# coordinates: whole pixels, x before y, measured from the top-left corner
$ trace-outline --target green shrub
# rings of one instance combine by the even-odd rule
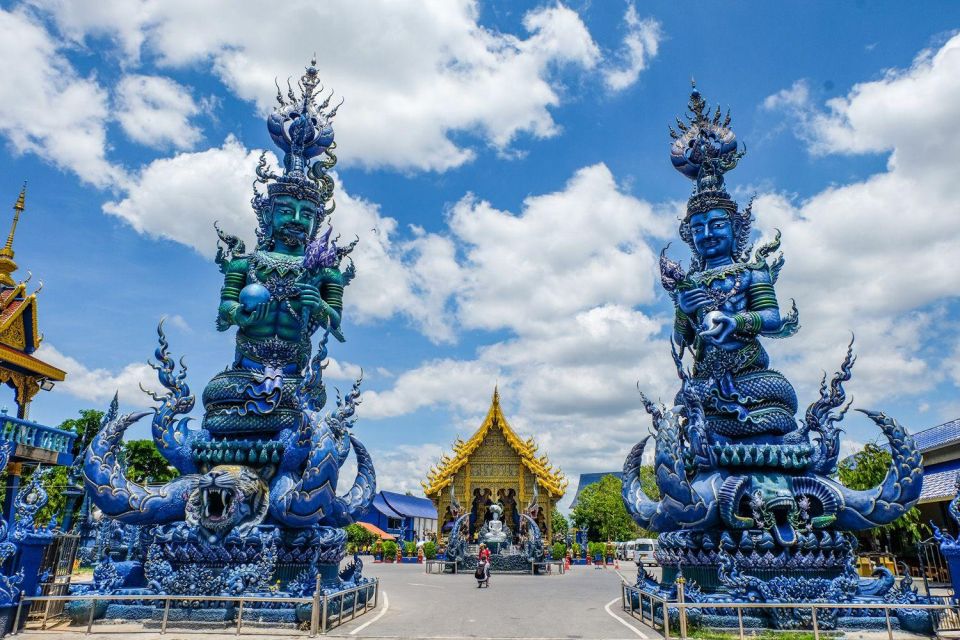
[[[373,545],[377,538],[374,534],[359,525],[355,523],[349,525],[344,529],[347,534],[349,543],[353,543],[355,549],[361,549]]]
[[[416,557],[417,553],[417,547],[416,542],[409,541],[404,543],[404,555],[407,557]]]
[[[556,560],[563,559],[566,555],[566,544],[558,542],[553,544],[551,548],[552,558]]]
[[[436,558],[437,554],[437,549],[436,544],[432,541],[426,541],[423,546],[423,550],[425,559],[431,560]]]
[[[582,554],[582,548],[580,544],[575,542],[572,546],[573,548],[573,557],[576,558],[580,558]]]
[[[397,542],[390,540],[383,542],[384,560],[394,561],[398,547]]]

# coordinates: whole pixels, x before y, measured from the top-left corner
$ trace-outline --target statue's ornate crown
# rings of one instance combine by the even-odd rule
[[[317,98],[323,87],[318,88],[319,80],[316,59],[313,59],[298,83],[300,96],[296,95],[288,80],[288,90],[285,97],[277,83],[277,106],[267,119],[267,128],[274,143],[284,152],[282,176],[276,174],[268,167],[265,150],[261,155],[256,170],[256,182],[267,185],[267,197],[262,196],[255,187],[251,203],[259,220],[258,236],[261,246],[268,240],[270,224],[266,214],[273,199],[282,195],[288,195],[300,200],[311,200],[321,208],[321,218],[333,212],[334,206],[332,202],[334,182],[327,172],[335,166],[337,159],[333,152],[336,147],[332,122],[342,102],[328,111],[333,91],[318,105]],[[314,227],[314,235],[319,228],[319,224]]]
[[[695,182],[693,193],[688,201],[686,219],[695,214],[719,208],[733,212],[737,212],[737,206],[726,190],[724,184],[724,174],[734,168],[746,151],[739,151],[735,135],[729,127],[731,119],[729,110],[723,120],[719,105],[712,117],[703,97],[694,85],[688,105],[690,113],[685,124],[679,117],[675,120],[680,133],[669,127],[670,135],[674,141],[671,146],[671,161],[676,169]]]
[[[315,59],[313,59],[298,83],[300,96],[296,95],[288,79],[288,90],[285,97],[277,83],[277,106],[267,119],[267,127],[273,141],[284,153],[282,175],[274,174],[267,165],[265,151],[262,155],[256,170],[258,182],[267,185],[268,196],[290,195],[299,199],[309,199],[321,206],[333,196],[333,182],[326,172],[336,164],[336,158],[331,151],[336,148],[332,121],[341,103],[327,111],[333,92],[317,104],[318,93],[324,89],[320,85]],[[259,204],[255,195],[254,207]]]

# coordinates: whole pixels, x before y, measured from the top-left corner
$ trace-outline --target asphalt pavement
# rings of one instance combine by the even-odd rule
[[[423,565],[365,564],[364,575],[380,577],[381,583],[381,603],[377,610],[331,631],[330,636],[361,638],[420,638],[432,640],[479,639],[618,639],[657,638],[661,635],[622,612],[620,606],[620,575],[613,569],[597,569],[591,566],[576,566],[564,575],[533,575],[493,574],[489,588],[478,588],[472,574],[426,574]],[[634,572],[631,566],[622,570],[626,577]]]
[[[478,588],[472,573],[450,574],[427,574],[423,564],[375,564],[366,562],[363,575],[380,578],[381,589],[378,607],[328,632],[327,636],[344,638],[452,640],[467,639],[476,640],[553,639],[615,640],[658,639],[662,635],[621,611],[621,577],[631,583],[636,579],[633,563],[622,564],[619,574],[615,569],[597,569],[591,566],[576,566],[564,575],[493,574],[489,588]],[[55,624],[44,631],[30,630],[16,637],[37,640],[238,640],[234,630],[189,628],[173,623],[164,636],[154,627],[145,627],[138,622],[97,622],[91,635],[83,635],[84,627]],[[239,638],[288,640],[308,637],[305,631],[275,625],[246,623]]]

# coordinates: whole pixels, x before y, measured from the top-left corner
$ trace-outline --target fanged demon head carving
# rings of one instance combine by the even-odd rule
[[[196,487],[190,495],[186,509],[186,519],[189,524],[199,526],[204,532],[217,539],[222,538],[233,531],[242,534],[262,522],[269,509],[269,489],[265,481],[250,467],[238,465],[219,465],[200,477]]]

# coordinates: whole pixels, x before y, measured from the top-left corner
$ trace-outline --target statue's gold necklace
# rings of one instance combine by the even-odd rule
[[[716,310],[741,292],[743,281],[743,272],[748,268],[742,262],[729,265],[692,274],[690,279],[697,286],[703,285],[703,291],[712,299],[712,303],[702,310],[706,312]],[[713,288],[711,285],[715,282],[724,280],[731,276],[735,277],[733,285],[729,291],[725,291]]]

